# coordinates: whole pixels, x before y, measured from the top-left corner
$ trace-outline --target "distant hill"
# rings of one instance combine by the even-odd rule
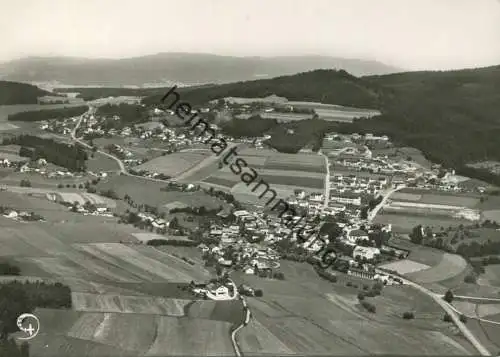
[[[378,108],[382,105],[383,97],[383,89],[377,84],[356,77],[342,70],[315,70],[289,76],[283,76],[271,79],[266,79],[209,86],[198,88],[181,88],[177,91],[183,95],[183,99],[195,104],[202,104],[214,99],[229,97],[265,97],[273,94],[281,97],[285,97],[289,100],[306,101],[311,101],[363,108]],[[159,103],[164,93],[143,99],[144,104],[152,104]]]
[[[374,61],[370,61],[321,56],[267,57],[236,57],[205,54],[179,53],[162,53],[154,55],[121,59],[92,59],[65,57],[31,57],[0,64],[0,77],[5,79],[26,82],[48,82],[57,81],[64,84],[81,85],[105,85],[109,86],[130,85],[142,85],[148,83],[181,83],[186,84],[223,83],[264,78],[269,78],[323,68],[328,69],[343,69],[355,75],[382,74],[398,72],[402,70]]]
[[[53,95],[55,94],[42,90],[35,86],[27,84],[7,81],[0,81],[0,105],[28,104],[37,104],[37,98],[48,95]]]

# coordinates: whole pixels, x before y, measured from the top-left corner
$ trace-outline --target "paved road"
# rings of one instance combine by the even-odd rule
[[[395,192],[402,189],[406,187],[407,186],[402,185],[395,188],[392,188],[383,193],[383,198],[381,202],[371,211],[368,214],[368,219],[367,217],[368,222],[370,222],[375,218],[378,213],[385,205],[390,196]]]
[[[477,301],[485,303],[491,302],[489,303],[500,303],[500,298],[486,298],[482,297],[466,296],[455,295],[454,298],[455,299],[465,300],[469,300],[470,302]]]
[[[398,278],[402,280],[404,284],[411,286],[434,299],[435,302],[440,305],[445,312],[449,314],[455,324],[459,329],[463,335],[474,347],[482,356],[489,356],[492,354],[484,346],[472,333],[465,324],[460,321],[459,316],[456,309],[445,301],[443,300],[441,295],[437,294],[422,286],[416,283],[403,278],[399,276],[395,276],[391,274],[384,273]]]

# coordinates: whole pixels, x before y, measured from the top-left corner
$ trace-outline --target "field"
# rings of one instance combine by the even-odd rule
[[[127,193],[136,202],[142,204],[148,204],[160,208],[164,207],[167,203],[178,201],[193,207],[204,206],[209,209],[217,208],[221,205],[227,207],[226,203],[206,194],[201,191],[189,192],[178,192],[174,191],[166,192],[159,190],[167,185],[161,182],[147,181],[137,177],[123,176],[110,177],[106,182],[100,182],[97,187],[98,191],[111,189],[115,191],[119,197],[124,197]]]
[[[242,276],[238,278],[255,287],[262,288],[265,295],[261,298],[247,298],[254,318],[249,327],[243,329],[238,335],[238,342],[243,352],[250,355],[263,353],[280,354],[324,354],[345,355],[376,354],[406,354],[409,350],[414,354],[436,355],[441,354],[451,355],[471,354],[470,347],[454,334],[446,324],[441,321],[442,311],[431,298],[423,295],[409,287],[385,287],[381,296],[370,299],[377,308],[376,314],[369,314],[358,304],[356,296],[360,288],[347,287],[340,283],[332,284],[318,278],[310,266],[297,263],[283,262],[282,267],[287,281],[271,281],[253,276]],[[401,318],[402,313],[409,310],[414,311],[416,318],[410,322]]]
[[[36,311],[42,326],[46,326],[47,332],[42,333],[30,343],[31,351],[36,355],[62,355],[66,356],[89,355],[93,356],[118,355],[133,356],[144,355],[148,356],[185,355],[232,355],[234,351],[229,339],[230,323],[217,321],[144,314],[101,313],[87,312],[76,314],[72,312],[63,313],[59,312],[55,313],[46,309],[40,309]]]
[[[240,301],[218,302],[194,300],[194,295],[179,288],[191,281],[205,281],[212,276],[202,265],[198,249],[182,247],[163,247],[159,249],[141,244],[136,237],[140,232],[132,227],[111,221],[104,222],[97,218],[78,215],[55,209],[60,206],[39,198],[1,191],[2,202],[30,205],[30,209],[45,205],[47,209],[54,209],[54,215],[47,222],[21,223],[0,217],[0,257],[19,266],[24,277],[5,277],[2,281],[17,279],[58,281],[72,287],[73,310],[36,309],[35,313],[40,319],[43,329],[39,336],[30,342],[31,353],[36,356],[75,356],[79,355],[102,356],[119,354],[123,356],[192,355],[233,355],[234,351],[230,338],[231,328],[242,321],[243,309]],[[182,260],[182,256],[193,257],[195,264],[191,265]]]
[[[204,151],[180,152],[174,153],[167,155],[158,157],[134,168],[134,170],[145,170],[152,172],[162,173],[169,176],[174,177],[186,171],[199,163],[212,154],[209,150]]]
[[[323,191],[325,175],[321,173],[300,171],[261,169],[256,169],[258,177],[251,186],[252,188],[259,182],[261,178],[271,185],[281,185],[288,186],[307,187],[321,191]],[[235,185],[241,182],[241,176],[237,175],[230,171],[230,168],[226,167],[203,181],[204,182],[231,188]]]
[[[435,229],[440,229],[440,227],[457,227],[461,224],[467,225],[471,223],[471,222],[464,219],[454,219],[450,217],[441,216],[419,215],[403,213],[386,212],[382,209],[380,213],[376,217],[374,221],[375,223],[386,224],[392,224],[394,233],[409,233],[415,226],[420,225],[433,227]]]
[[[469,194],[449,193],[407,189],[404,189],[391,195],[391,199],[395,201],[403,201],[416,202],[430,204],[438,204],[471,208],[475,208],[479,204],[480,198],[478,195]]]

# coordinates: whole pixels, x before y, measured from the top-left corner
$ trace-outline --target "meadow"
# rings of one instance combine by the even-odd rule
[[[430,204],[438,204],[471,208],[475,208],[480,202],[480,196],[475,194],[466,194],[445,192],[424,190],[416,190],[407,188],[391,194],[391,199],[395,201],[403,201],[416,202]]]
[[[154,159],[133,168],[137,171],[146,170],[152,172],[162,173],[171,177],[175,177],[196,165],[212,154],[209,150],[204,151],[178,152],[158,157]]]
[[[269,353],[278,354],[319,354],[350,355],[391,353],[392,354],[405,354],[410,349],[413,354],[434,355],[438,354],[457,355],[471,353],[471,348],[462,340],[454,335],[442,320],[442,310],[432,299],[408,287],[385,287],[380,297],[368,298],[376,307],[378,311],[374,314],[367,313],[359,304],[356,296],[362,287],[349,287],[339,282],[333,284],[320,279],[309,265],[284,261],[281,265],[287,281],[273,281],[245,275],[237,278],[254,287],[263,289],[264,294],[263,298],[247,298],[254,318],[249,328],[244,328],[238,336],[238,342],[244,353],[251,354]],[[410,321],[401,319],[402,313],[409,310],[415,312],[415,319]]]
[[[375,223],[386,224],[392,224],[393,231],[397,233],[410,233],[415,226],[419,225],[428,226],[438,230],[442,227],[457,227],[461,224],[467,225],[471,223],[471,222],[464,219],[454,219],[450,217],[406,213],[404,212],[399,213],[391,212],[386,212],[382,209],[380,213],[378,213],[374,221]]]
[[[204,206],[209,209],[217,208],[221,205],[227,207],[226,203],[216,198],[210,196],[201,191],[188,192],[168,191],[160,191],[167,185],[165,183],[145,180],[137,177],[123,176],[115,176],[106,180],[105,182],[101,181],[97,186],[98,191],[103,190],[114,190],[122,199],[127,193],[136,202],[140,204],[146,204],[161,208],[167,204],[173,202],[178,201],[193,207],[197,207]]]

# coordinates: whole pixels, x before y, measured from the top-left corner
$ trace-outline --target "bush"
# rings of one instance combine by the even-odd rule
[[[364,296],[363,292],[359,292],[361,293],[358,293],[357,297],[359,301],[363,301],[365,298],[365,294]]]
[[[16,275],[16,276],[20,275],[20,269],[16,266],[14,266],[8,263],[0,263],[0,275]]]
[[[257,297],[262,297],[263,295],[263,291],[261,289],[257,289],[254,291],[254,295]]]
[[[467,321],[467,317],[463,314],[462,313],[459,317],[460,321],[465,324]]]
[[[371,313],[375,313],[376,312],[376,308],[374,304],[367,302],[369,301],[362,300],[364,301],[361,301],[362,306],[369,312]]]
[[[363,290],[367,291],[369,288],[369,286],[365,284],[363,286]]]
[[[449,290],[445,293],[444,298],[444,300],[449,303],[451,303],[453,300],[454,296],[451,290]]]
[[[406,319],[411,320],[409,319],[414,319],[415,317],[413,312],[408,311],[408,312],[403,313],[403,319]]]
[[[470,284],[475,284],[477,280],[476,276],[473,274],[469,274],[464,277],[464,282]]]
[[[345,286],[352,287],[353,284],[349,281],[345,284],[347,285]]]
[[[24,179],[20,181],[20,186],[23,187],[32,187],[31,182],[29,180],[25,179]]]
[[[443,317],[443,321],[446,322],[451,322],[453,321],[451,317],[448,313],[445,313]]]

